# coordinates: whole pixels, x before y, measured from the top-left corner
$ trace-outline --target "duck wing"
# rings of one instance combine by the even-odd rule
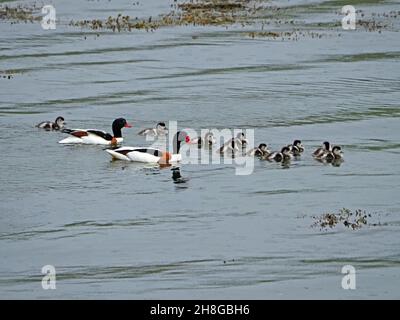
[[[88,130],[86,130],[86,132],[97,136],[102,138],[108,141],[111,141],[113,138],[114,137],[110,134],[106,132],[100,130],[90,129]]]
[[[77,129],[64,129],[60,132],[64,133],[69,134],[75,137],[80,138],[84,136],[88,136],[88,134],[87,130]]]

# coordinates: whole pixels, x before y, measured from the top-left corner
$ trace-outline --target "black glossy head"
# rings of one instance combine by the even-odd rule
[[[258,148],[259,148],[259,149],[264,151],[267,147],[268,146],[264,143],[261,143]]]
[[[163,122],[159,122],[157,125],[157,126],[165,128],[166,126],[167,125]]]
[[[121,129],[125,127],[126,128],[131,128],[132,126],[123,118],[119,118],[114,120],[112,126],[113,134],[115,138],[119,138],[123,136],[122,135]]]

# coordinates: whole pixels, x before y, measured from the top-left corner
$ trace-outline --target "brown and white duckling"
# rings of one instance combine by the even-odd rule
[[[334,146],[331,151],[326,152],[321,158],[321,160],[326,160],[327,162],[331,162],[343,159],[343,153],[340,146]]]
[[[292,145],[288,145],[289,148],[291,153],[295,156],[300,156],[302,152],[303,153],[305,149],[303,145],[302,144],[301,140],[295,140]]]
[[[65,124],[65,119],[62,117],[60,116],[56,118],[57,119],[53,122],[49,121],[44,121],[36,125],[36,127],[50,131],[51,130],[59,130],[63,129],[66,123]]]
[[[168,129],[165,124],[164,122],[158,122],[155,128],[148,128],[144,129],[139,132],[138,131],[138,135],[147,136],[154,136],[152,137],[159,136],[164,136],[168,133]]]
[[[267,144],[263,143],[262,143],[257,147],[252,149],[246,153],[248,156],[252,156],[261,157],[266,156],[271,153],[269,149],[267,148]]]
[[[293,156],[292,155],[290,151],[289,147],[285,146],[287,147],[283,147],[280,152],[274,152],[266,156],[266,159],[270,161],[282,162],[289,161],[291,160]]]
[[[321,158],[326,153],[332,151],[330,143],[328,141],[324,141],[326,142],[323,142],[322,147],[318,148],[313,152],[313,156],[316,158]]]
[[[191,139],[190,144],[197,144],[198,146],[198,148],[203,148],[201,147],[206,146],[210,147],[217,142],[212,132],[207,132],[204,137],[205,138],[199,137]]]
[[[243,132],[239,132],[241,133],[238,133],[236,138],[233,138],[225,142],[223,146],[219,148],[218,152],[222,154],[228,151],[233,153],[237,152],[242,149],[245,148],[248,142]]]

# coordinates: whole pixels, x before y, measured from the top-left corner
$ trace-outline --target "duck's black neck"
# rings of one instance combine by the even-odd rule
[[[112,129],[113,131],[113,136],[116,138],[121,138],[122,136],[122,132],[121,128],[117,127],[119,126],[113,125]]]
[[[181,146],[180,135],[180,131],[179,131],[175,134],[173,142],[173,152],[174,154],[178,154],[180,150]]]

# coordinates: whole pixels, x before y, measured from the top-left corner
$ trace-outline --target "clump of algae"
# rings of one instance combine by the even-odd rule
[[[188,2],[176,3],[172,5],[172,10],[168,13],[159,15],[158,17],[151,17],[144,19],[133,18],[120,14],[116,17],[111,16],[104,20],[95,19],[89,20],[71,21],[70,26],[85,27],[93,30],[106,29],[119,32],[124,31],[130,31],[134,29],[153,31],[162,27],[192,25],[228,25],[248,20],[249,16],[256,8],[248,5],[250,1],[240,0],[231,1],[221,0],[198,0],[194,2]]]
[[[41,20],[41,16],[37,15],[39,12],[39,8],[34,5],[18,5],[14,7],[11,7],[7,5],[3,6],[0,5],[0,19],[3,20],[11,21],[11,23],[21,22],[25,22],[25,23],[29,22],[33,23],[33,22]]]
[[[365,210],[358,209],[354,211],[346,208],[342,208],[336,213],[325,213],[320,216],[314,216],[313,219],[315,220],[311,227],[319,227],[321,230],[330,228],[331,229],[339,225],[342,225],[352,230],[360,229],[361,227],[369,224],[368,220],[372,215],[367,213]]]

